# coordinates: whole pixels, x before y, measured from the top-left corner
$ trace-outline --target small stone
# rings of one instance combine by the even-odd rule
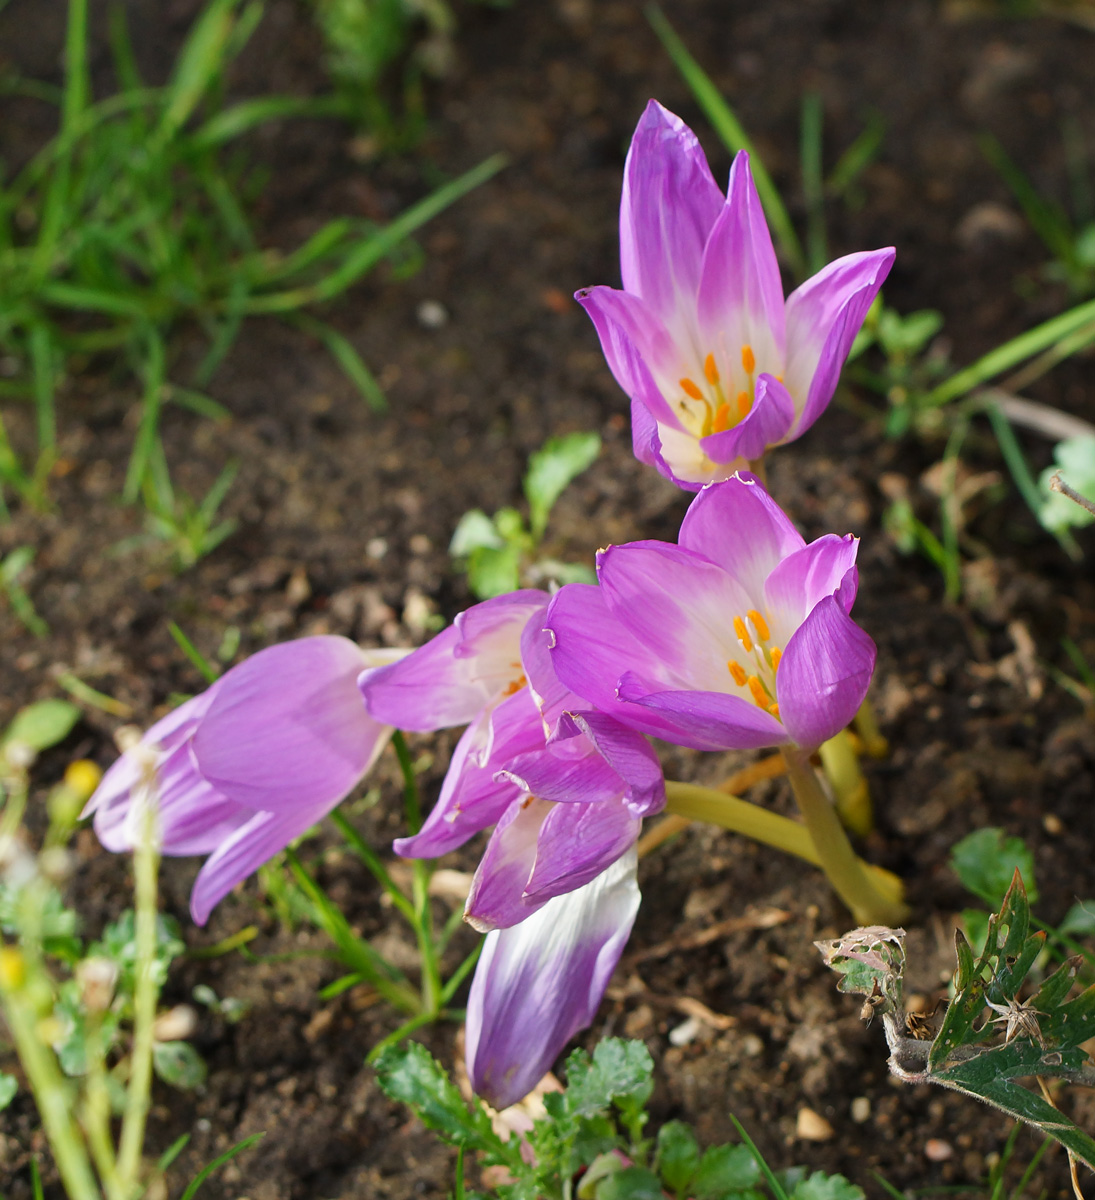
[[[925,1156],[932,1162],[943,1162],[953,1158],[954,1150],[950,1143],[942,1139],[931,1138],[925,1143],[924,1150]]]
[[[416,313],[417,319],[420,325],[429,330],[437,330],[442,328],[448,323],[449,315],[445,307],[439,302],[435,300],[424,300],[417,306]]]
[[[680,1047],[685,1045],[694,1040],[701,1030],[703,1024],[698,1018],[693,1016],[671,1030],[668,1035],[668,1039],[673,1046]]]
[[[870,1118],[871,1112],[871,1103],[869,1098],[864,1096],[854,1098],[851,1104],[851,1117],[853,1121],[858,1124],[863,1124]]]
[[[796,1135],[799,1139],[819,1142],[831,1139],[834,1135],[834,1129],[828,1120],[815,1111],[807,1107],[802,1107],[798,1113],[796,1123]]]
[[[1064,825],[1060,818],[1054,814],[1048,813],[1043,818],[1043,826],[1046,832],[1052,836],[1060,836],[1064,831]]]

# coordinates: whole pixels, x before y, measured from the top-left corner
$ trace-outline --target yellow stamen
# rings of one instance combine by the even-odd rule
[[[682,378],[679,382],[682,389],[689,397],[695,400],[703,400],[703,394],[695,383],[690,378]]]
[[[753,644],[744,622],[740,616],[733,617],[733,626],[736,634],[743,647],[747,653],[752,651]]]
[[[778,721],[780,718],[780,712],[778,703],[773,703],[768,706],[768,710]]]
[[[713,432],[719,433],[724,431],[729,427],[730,419],[730,407],[728,403],[724,402],[717,407],[714,417],[713,424]]]
[[[783,377],[782,375],[775,375],[774,378],[779,382],[782,384],[784,382]]]
[[[715,361],[713,354],[708,354],[704,363],[704,373],[707,380],[710,384],[715,385],[719,383],[720,376]]]
[[[747,615],[752,623],[761,641],[764,642],[768,641],[770,637],[770,631],[764,618],[757,610],[748,610]]]
[[[782,656],[782,652],[778,646],[772,646],[769,652],[769,655],[773,672],[777,672]]]
[[[527,685],[527,680],[523,672],[519,677],[513,680],[502,694],[507,697],[515,694]]]
[[[735,683],[740,687],[746,686],[747,678],[745,670],[735,661],[731,660],[727,662],[727,667]]]
[[[747,676],[746,683],[757,706],[763,709],[767,710],[770,701],[766,692],[758,677],[754,675]]]
[[[740,391],[736,397],[739,419],[743,419],[749,412],[751,407],[751,401],[747,391]]]
[[[754,352],[749,344],[742,345],[741,354],[742,364],[746,374],[751,376],[754,372],[756,364]]]

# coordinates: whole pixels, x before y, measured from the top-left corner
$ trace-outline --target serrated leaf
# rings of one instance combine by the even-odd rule
[[[481,509],[474,509],[467,512],[460,518],[449,544],[449,554],[455,557],[464,557],[481,548],[502,549],[506,543],[492,520]]]
[[[699,1163],[700,1155],[698,1144],[691,1127],[680,1121],[673,1120],[663,1125],[658,1133],[655,1165],[665,1183],[676,1192],[682,1193],[689,1183]]]
[[[838,939],[814,942],[828,966],[839,974],[838,991],[870,997],[882,997],[888,1010],[900,1011],[903,1007],[903,976],[905,965],[905,930],[879,926],[860,927]]]
[[[70,702],[58,699],[52,699],[39,702],[26,707],[18,712],[3,736],[3,744],[23,744],[38,753],[63,741],[80,718],[80,709]]]
[[[601,449],[601,439],[595,432],[577,432],[566,436],[549,439],[540,449],[530,456],[528,469],[524,479],[524,491],[529,504],[531,533],[537,542],[542,537],[552,508],[570,482],[589,467],[596,459]]]
[[[1028,898],[1032,904],[1039,898],[1035,880],[1033,856],[1021,838],[1006,837],[1001,829],[991,827],[974,831],[952,847],[950,864],[965,887],[994,908],[999,908],[1011,884],[1014,872],[1020,870]]]
[[[592,1060],[583,1051],[577,1051],[568,1058],[566,1067],[567,1089],[567,1108],[570,1113],[581,1116],[593,1116],[615,1103],[621,1106],[645,1103],[653,1089],[653,1061],[645,1046],[640,1042],[609,1038],[601,1041],[595,1048]]]
[[[730,1193],[745,1191],[759,1183],[761,1175],[759,1166],[745,1145],[723,1145],[709,1148],[703,1154],[691,1184],[690,1191],[696,1200],[718,1200]]]
[[[450,1144],[476,1150],[502,1152],[502,1143],[493,1131],[487,1114],[477,1103],[469,1107],[443,1069],[424,1047],[415,1042],[386,1048],[378,1057],[375,1064],[381,1089],[391,1098],[409,1105],[426,1127],[436,1132]]]
[[[518,548],[512,545],[507,545],[501,549],[482,547],[473,550],[468,558],[467,571],[469,586],[479,599],[489,599],[518,589],[520,583],[519,574],[520,555]]]
[[[153,1046],[153,1066],[156,1074],[167,1083],[182,1090],[188,1090],[198,1087],[206,1080],[207,1068],[205,1061],[191,1043],[184,1041],[170,1041],[168,1042],[155,1042]]]
[[[791,1200],[864,1200],[865,1194],[862,1189],[852,1183],[840,1174],[828,1175],[822,1171],[816,1171],[796,1185],[791,1195]]]
[[[665,1200],[665,1195],[658,1177],[648,1169],[632,1165],[610,1173],[603,1178],[596,1187],[595,1196],[597,1200]]]

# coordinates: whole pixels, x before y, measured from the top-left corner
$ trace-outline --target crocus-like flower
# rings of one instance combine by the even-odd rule
[[[568,1040],[592,1021],[630,933],[641,900],[635,876],[637,855],[634,848],[580,889],[556,897],[518,925],[488,934],[478,963],[467,1006],[466,1063],[475,1090],[498,1109],[520,1100],[537,1084]]]
[[[500,1107],[516,1101],[535,1085],[571,1036],[591,1021],[628,936],[638,902],[634,849],[643,818],[665,806],[665,788],[657,758],[644,737],[591,707],[559,683],[543,631],[547,595],[530,591],[485,602],[460,615],[455,625],[400,663],[362,674],[361,689],[373,718],[421,730],[471,720],[455,752],[438,801],[418,835],[396,841],[398,853],[413,857],[440,855],[491,825],[495,826],[472,883],[464,918],[489,935],[474,978],[468,1012],[467,1066],[474,1088]]]
[[[140,836],[143,794],[155,793],[157,840],[167,855],[208,855],[191,893],[191,914],[202,925],[213,908],[233,887],[334,808],[370,769],[392,732],[367,714],[356,683],[363,667],[387,664],[407,653],[401,650],[363,650],[348,639],[335,636],[314,636],[274,646],[256,653],[151,727],[136,746],[110,767],[85,809],[104,847],[114,852],[132,849]]]
[[[704,751],[790,745],[811,751],[848,724],[865,697],[875,662],[875,644],[848,616],[857,591],[856,538],[826,535],[808,545],[754,477],[738,477],[706,487],[692,503],[681,527],[678,546],[651,540],[607,548],[598,557],[599,586],[569,584],[553,597],[546,621],[554,667],[563,684],[632,729]]]
[[[724,200],[694,134],[674,115],[652,100],[638,124],[627,159],[620,217],[622,291],[599,285],[576,294],[594,322],[610,369],[631,400],[635,455],[681,486],[695,491],[707,482],[725,479],[773,446],[795,440],[811,426],[831,400],[844,361],[867,312],[894,260],[893,248],[853,254],[834,261],[784,299],[777,259],[744,151],[735,156]]]

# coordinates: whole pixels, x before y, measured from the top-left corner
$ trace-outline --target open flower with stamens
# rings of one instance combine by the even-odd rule
[[[356,785],[374,763],[393,730],[368,716],[355,682],[364,667],[380,667],[406,654],[404,650],[362,649],[342,636],[312,636],[263,649],[230,670],[199,695],[179,706],[156,724],[107,771],[83,813],[94,816],[94,830],[105,847],[116,852],[134,848],[142,827],[140,806],[150,798],[156,806],[157,837],[161,852],[168,855],[208,855],[191,893],[191,913],[196,923],[204,925],[213,907],[239,882],[330,812]]]
[[[790,746],[812,751],[848,724],[864,699],[875,663],[875,644],[848,616],[857,591],[856,538],[826,535],[808,545],[754,477],[737,476],[704,488],[689,507],[676,545],[652,541],[610,547],[598,556],[599,586],[567,585],[552,600],[545,623],[556,673],[564,684],[606,714],[638,731],[701,750]]]
[[[895,257],[892,248],[848,255],[829,264],[784,300],[778,264],[745,152],[736,155],[724,200],[694,134],[679,119],[652,99],[638,125],[627,158],[620,218],[622,292],[604,285],[581,290],[576,297],[593,319],[610,369],[631,400],[635,455],[681,486],[695,491],[761,458],[767,448],[797,439],[828,406],[853,340]]]

